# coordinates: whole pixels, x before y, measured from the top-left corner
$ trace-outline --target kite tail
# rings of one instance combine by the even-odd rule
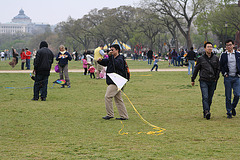
[[[134,106],[132,102],[130,100],[128,96],[122,91],[122,92],[126,97],[130,103],[134,110],[138,115],[143,122],[152,127],[154,127],[152,128],[158,131],[151,131],[147,132],[147,134],[160,135],[164,133],[161,133],[167,129],[161,128],[159,127],[150,123],[141,116],[141,115]],[[119,135],[120,133],[121,132],[123,128],[119,131]],[[143,132],[138,132],[138,134],[142,133]],[[123,126],[124,127],[123,123],[121,122]],[[125,133],[121,134],[122,135]]]

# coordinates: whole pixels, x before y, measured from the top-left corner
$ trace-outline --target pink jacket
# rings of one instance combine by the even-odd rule
[[[89,73],[94,73],[95,72],[95,68],[92,66],[87,70],[91,72]]]
[[[83,68],[87,68],[87,64],[88,64],[86,59],[82,59],[83,64]]]

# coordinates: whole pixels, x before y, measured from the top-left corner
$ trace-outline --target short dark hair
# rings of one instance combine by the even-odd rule
[[[229,39],[225,41],[225,45],[230,42],[232,42],[233,45],[234,43],[234,41],[230,39]]]
[[[118,44],[114,44],[109,47],[111,48],[112,47],[119,51],[120,53],[120,46]]]
[[[192,52],[194,48],[192,47],[190,47],[190,49]]]
[[[100,47],[104,47],[103,43],[102,45],[101,43]]]
[[[210,42],[206,42],[204,45],[204,48],[206,48],[207,44],[209,44],[214,45]]]

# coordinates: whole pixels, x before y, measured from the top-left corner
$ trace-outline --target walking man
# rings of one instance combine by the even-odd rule
[[[192,65],[192,75],[194,71],[194,70],[196,55],[197,54],[193,51],[193,47],[191,47],[189,52],[188,53],[186,57],[188,61],[188,75],[190,75],[190,69]]]
[[[198,58],[197,63],[194,70],[191,82],[192,86],[196,85],[195,84],[194,80],[195,80],[198,73],[200,70],[200,75],[199,73],[200,79],[199,78],[200,84],[200,86],[202,95],[203,113],[204,119],[205,117],[208,121],[210,119],[211,115],[210,111],[210,107],[212,103],[212,98],[217,85],[217,82],[219,78],[220,69],[219,58],[215,55],[212,52],[213,46],[211,42],[208,42],[204,44],[205,54]]]
[[[235,109],[238,103],[240,94],[240,84],[239,80],[240,74],[240,53],[236,51],[234,51],[233,46],[234,48],[234,43],[232,40],[228,40],[225,42],[226,48],[226,52],[222,53],[220,61],[220,68],[221,72],[224,77],[224,81],[225,91],[226,102],[227,118],[232,118],[232,116],[236,116],[236,111]],[[234,97],[232,102],[231,103],[231,98],[232,92],[233,90]]]
[[[106,82],[108,86],[107,89],[105,96],[105,103],[107,114],[107,116],[101,118],[108,120],[112,118],[114,118],[113,104],[112,100],[113,98],[115,99],[115,103],[117,107],[120,117],[121,118],[115,118],[118,120],[127,120],[128,118],[128,114],[121,95],[121,92],[116,85],[111,79],[107,74],[106,78]],[[108,53],[109,57],[109,59],[103,59],[99,58],[98,61],[98,63],[104,66],[108,66],[107,67],[106,73],[116,73],[122,76],[124,76],[124,57],[118,53],[120,53],[120,48],[118,44],[113,44],[115,45],[110,46],[110,52]]]

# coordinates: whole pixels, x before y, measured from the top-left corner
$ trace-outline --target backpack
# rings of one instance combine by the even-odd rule
[[[126,78],[129,82],[130,78],[130,71],[127,63],[123,55],[124,66],[124,70],[125,74],[124,72],[124,78]]]

